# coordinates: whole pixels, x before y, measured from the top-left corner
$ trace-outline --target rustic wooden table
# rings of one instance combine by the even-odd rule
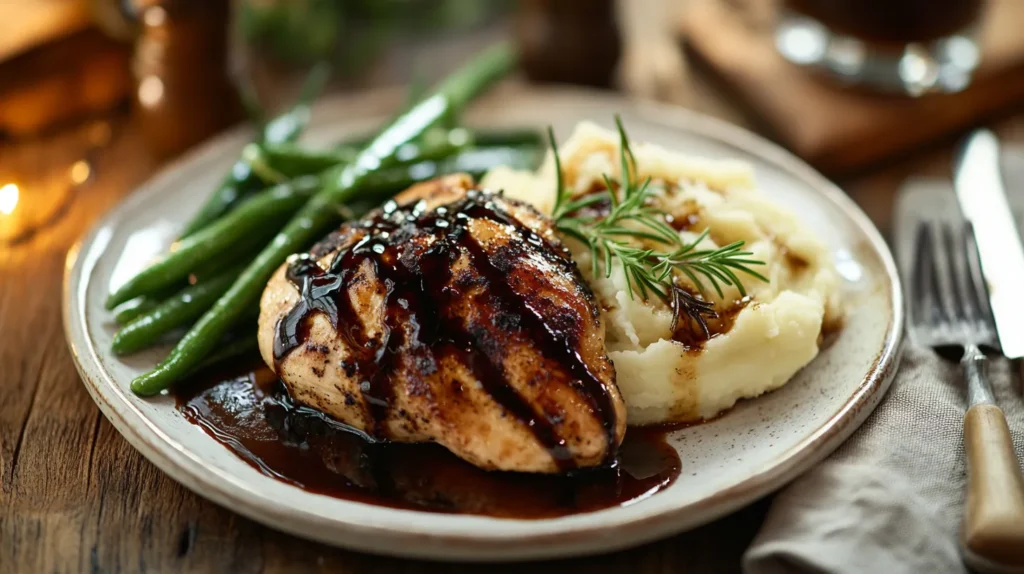
[[[53,225],[13,245],[0,245],[0,572],[136,571],[283,572],[326,570],[345,572],[474,572],[479,565],[450,565],[372,556],[316,544],[269,529],[200,498],[165,476],[130,446],[101,415],[81,385],[63,335],[60,302],[66,252],[95,219],[158,169],[161,163],[146,154],[138,126],[126,114],[29,143],[0,146],[0,182],[12,172],[42,182],[22,195],[64,193],[68,169],[90,144],[83,144],[110,131],[110,142],[93,153],[90,179],[72,191],[71,203]],[[771,502],[763,500],[728,517],[697,530],[639,548],[609,555],[529,565],[535,572],[630,572],[740,571],[740,556],[756,533]],[[839,182],[884,231],[888,226],[893,192],[904,178],[913,174],[948,175],[953,141],[946,141],[867,173]],[[695,75],[683,99],[690,107],[740,123],[746,122],[712,84]],[[1024,141],[1024,110],[997,123],[1002,137]],[[492,572],[521,571],[522,565],[486,566]]]

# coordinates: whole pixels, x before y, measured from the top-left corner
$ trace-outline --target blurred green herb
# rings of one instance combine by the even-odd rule
[[[456,32],[478,26],[497,15],[505,13],[515,5],[510,0],[310,0],[241,0],[237,25],[245,42],[270,58],[291,65],[302,65],[328,59],[337,65],[342,75],[354,75],[371,65],[375,57],[391,42],[407,38]]]

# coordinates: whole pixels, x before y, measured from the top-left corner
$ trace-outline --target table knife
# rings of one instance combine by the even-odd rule
[[[983,396],[969,392],[970,405],[965,416],[964,439],[968,470],[968,486],[961,533],[961,543],[966,562],[979,572],[1024,572],[1024,483],[1006,419],[990,391]],[[970,134],[959,155],[954,176],[954,187],[961,209],[973,232],[999,341],[1004,355],[1009,358],[1022,358],[1024,350],[1024,250],[1007,197],[1000,170],[998,140],[991,131],[982,129]],[[983,380],[985,372],[977,370],[985,361],[975,347],[975,370],[968,370],[968,377]]]
[[[954,187],[962,212],[971,225],[975,236],[983,275],[987,286],[990,305],[1003,355],[1013,359],[1024,358],[1024,249],[1007,197],[1000,169],[998,139],[989,129],[979,129],[969,136],[961,151],[955,168]]]

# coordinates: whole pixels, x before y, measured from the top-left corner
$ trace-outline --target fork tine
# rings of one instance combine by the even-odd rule
[[[946,223],[941,226],[945,250],[948,255],[951,291],[956,303],[956,318],[963,321],[975,321],[978,316],[977,304],[967,260],[967,253],[963,228],[952,224]]]
[[[916,323],[924,324],[932,322],[931,302],[932,296],[930,284],[931,252],[929,245],[929,232],[927,224],[923,221],[918,223],[915,234],[914,247],[914,256],[913,260],[914,268],[911,274],[911,311]]]
[[[977,304],[979,319],[989,324],[992,320],[987,288],[985,284],[972,225],[968,222],[964,227],[964,249],[966,253],[966,260],[969,270],[969,276],[974,295],[974,300]]]
[[[931,259],[932,291],[937,301],[935,307],[939,313],[938,319],[946,329],[957,317],[957,302],[954,297],[952,283],[952,272],[950,268],[949,254],[944,248],[944,243],[942,239],[942,222],[930,222],[928,226],[929,247],[931,252]]]

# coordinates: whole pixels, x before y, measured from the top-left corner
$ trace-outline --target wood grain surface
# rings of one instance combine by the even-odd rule
[[[119,116],[100,126],[87,126],[42,140],[0,147],[0,185],[12,176],[47,184],[24,184],[22,195],[35,201],[60,197],[67,189],[59,184],[67,169],[89,149],[91,133],[109,128],[111,141],[93,154],[93,178],[72,191],[73,200],[55,224],[13,245],[0,245],[0,572],[291,572],[332,571],[349,573],[520,572],[524,565],[453,565],[384,558],[319,545],[268,529],[192,494],[161,473],[123,440],[94,406],[80,382],[63,336],[60,302],[65,253],[95,219],[160,167],[144,150],[139,131],[130,118]],[[764,500],[710,525],[657,543],[610,555],[530,564],[532,572],[629,572],[634,574],[740,571],[740,556],[757,531],[771,501]],[[944,143],[876,172],[841,182],[883,229],[887,226],[894,189],[910,174],[948,174],[952,146]],[[685,97],[690,106],[733,120],[740,119],[712,85],[695,76]],[[1024,112],[1002,123],[1000,135],[1024,141]]]

